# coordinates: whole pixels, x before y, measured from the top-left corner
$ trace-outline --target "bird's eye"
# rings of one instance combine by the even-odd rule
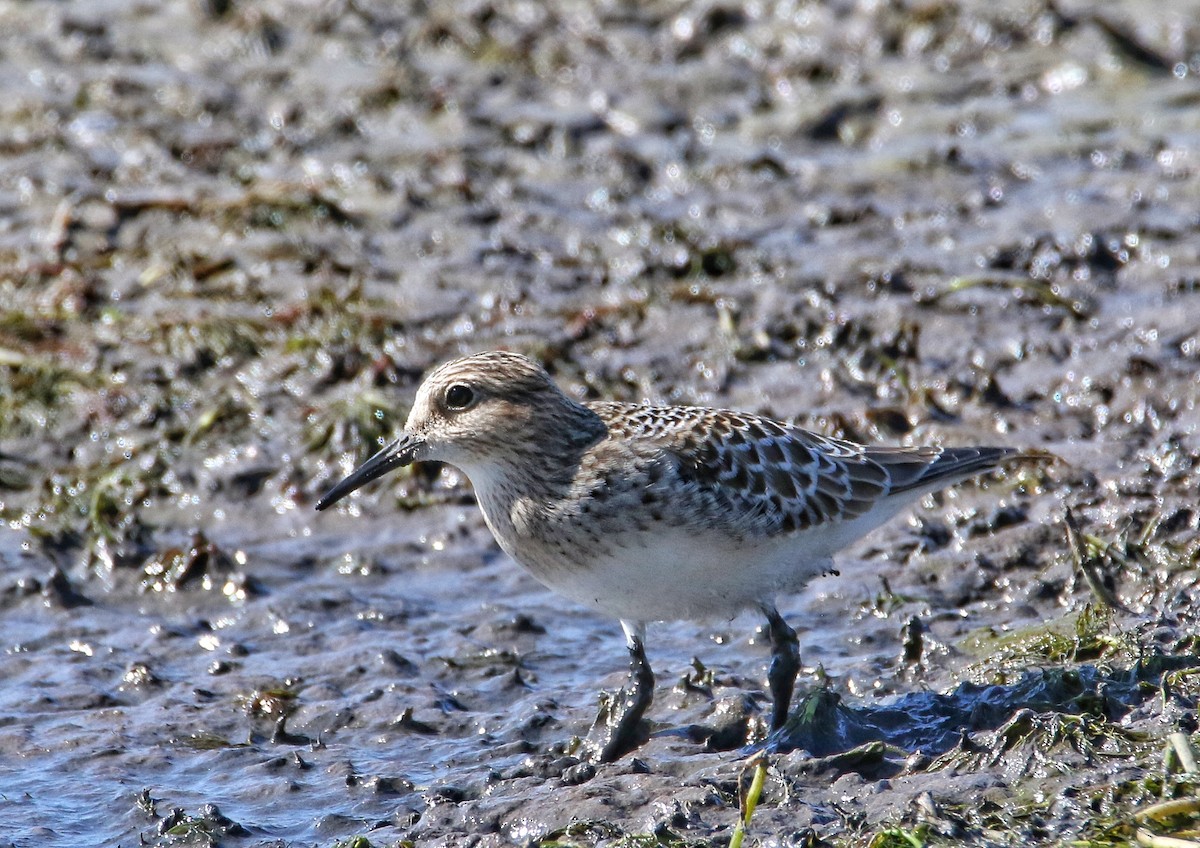
[[[445,397],[445,404],[448,409],[455,410],[463,410],[470,406],[475,400],[475,392],[468,386],[461,384],[456,384],[451,386],[446,390]]]

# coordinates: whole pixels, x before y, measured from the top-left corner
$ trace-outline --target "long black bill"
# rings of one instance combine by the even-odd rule
[[[365,462],[335,486],[316,503],[316,510],[322,511],[349,494],[370,482],[397,468],[411,464],[416,458],[416,453],[421,445],[421,439],[405,434],[388,445]]]

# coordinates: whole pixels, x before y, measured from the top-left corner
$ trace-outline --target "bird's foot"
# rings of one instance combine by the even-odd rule
[[[647,723],[642,719],[653,699],[654,679],[640,639],[632,639],[630,646],[630,675],[628,685],[617,692],[604,694],[599,712],[585,742],[588,758],[600,762],[613,762],[643,744],[648,737]]]
[[[786,622],[773,606],[763,607],[768,619],[768,629],[772,647],[772,659],[768,672],[768,681],[773,701],[771,727],[772,732],[779,730],[787,721],[796,678],[800,669],[800,659],[797,634]]]
[[[585,746],[589,759],[599,762],[612,762],[640,747],[648,737],[648,723],[642,719],[646,708],[637,704],[638,698],[632,695],[625,687],[615,693],[603,693],[599,712],[585,742]]]

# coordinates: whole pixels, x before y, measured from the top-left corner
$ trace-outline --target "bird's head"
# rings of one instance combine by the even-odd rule
[[[524,355],[497,351],[478,354],[446,363],[430,373],[419,387],[402,435],[361,465],[323,497],[316,505],[320,511],[357,489],[396,468],[423,460],[446,462],[462,469],[477,485],[481,478],[493,476],[498,466],[526,461],[542,447],[545,436],[555,440],[563,428],[577,427],[580,414],[588,411],[564,395],[542,367]]]

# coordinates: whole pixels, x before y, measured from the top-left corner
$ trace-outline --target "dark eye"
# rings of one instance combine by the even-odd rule
[[[445,397],[445,404],[448,409],[455,410],[463,410],[470,406],[475,400],[475,392],[468,386],[461,384],[456,384],[451,386],[446,390]]]

